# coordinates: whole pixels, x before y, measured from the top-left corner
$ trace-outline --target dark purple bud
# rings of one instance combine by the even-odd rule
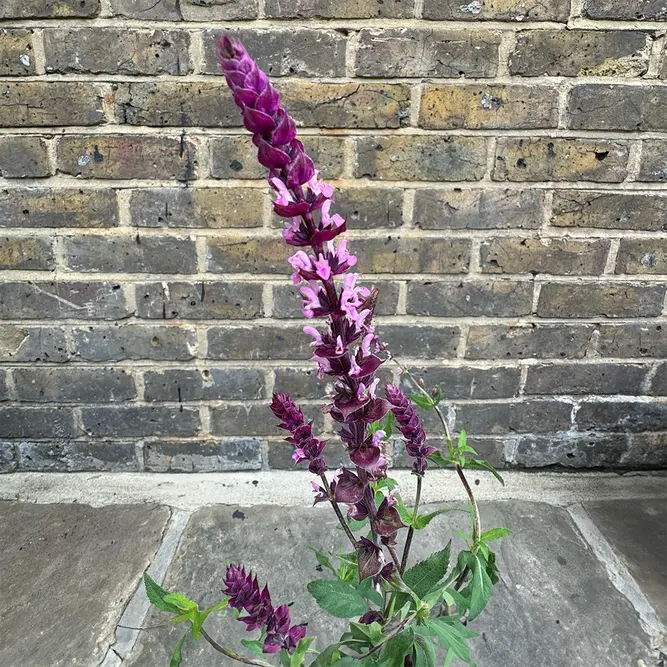
[[[333,476],[336,483],[334,495],[336,502],[348,504],[354,504],[360,501],[363,497],[366,484],[355,474],[344,467]]]
[[[405,527],[397,510],[393,507],[388,506],[386,498],[380,505],[374,524],[375,529],[378,534],[382,536],[391,536],[401,528]]]
[[[371,623],[376,622],[382,624],[384,620],[382,615],[377,610],[372,610],[367,612],[359,618],[358,623],[370,625]]]
[[[268,85],[258,97],[254,106],[257,110],[266,114],[272,117],[276,114],[279,108],[280,98],[278,91],[272,86]]]
[[[388,581],[392,581],[393,575],[395,569],[394,565],[391,561],[383,567],[381,571],[379,576],[383,578]]]
[[[293,189],[306,183],[312,178],[315,172],[314,166],[312,161],[303,151],[299,151],[294,158],[287,169],[286,185],[288,189]]]
[[[279,109],[277,113],[276,127],[271,138],[274,145],[287,145],[295,139],[296,135],[296,127],[293,120],[283,109]]]
[[[379,447],[372,444],[364,443],[349,451],[349,457],[354,464],[362,468],[374,468],[378,461],[382,453]]]
[[[365,519],[368,515],[367,508],[363,501],[353,505],[348,506],[348,518],[358,521]]]
[[[359,578],[360,582],[369,577],[376,576],[382,569],[384,565],[384,555],[380,547],[362,536],[360,546],[357,551],[357,558]]]
[[[261,140],[259,143],[258,160],[262,165],[270,169],[280,169],[285,167],[290,163],[290,158],[288,154],[281,150],[272,146],[266,140]]]
[[[272,117],[256,109],[246,106],[243,110],[243,118],[245,127],[252,133],[267,136],[271,134],[275,127],[275,122]]]

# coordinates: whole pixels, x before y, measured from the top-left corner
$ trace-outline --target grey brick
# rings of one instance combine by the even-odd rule
[[[289,470],[304,470],[308,468],[305,462],[297,465],[292,458],[292,454],[294,450],[293,445],[284,441],[274,441],[269,441],[268,460],[269,467],[272,469]],[[345,446],[338,438],[328,439],[323,453],[323,457],[331,471],[344,466],[350,467],[350,461]]]
[[[189,360],[195,357],[196,343],[196,330],[190,327],[128,324],[119,326],[73,328],[72,335],[76,357],[86,361],[117,361],[129,359],[175,360]]]
[[[516,452],[511,463],[516,465],[531,468],[554,466],[573,468],[616,468],[629,447],[627,436],[623,434],[601,435],[593,435],[568,434],[556,436],[519,436],[512,445]]]
[[[358,229],[395,228],[403,225],[402,206],[402,200],[403,190],[396,188],[364,188],[346,187],[335,195],[335,209],[347,222],[347,228],[351,230]]]
[[[114,97],[117,117],[121,123],[131,125],[161,127],[242,127],[242,119],[226,84],[215,82],[189,82],[156,80],[156,81],[121,84],[117,86]]]
[[[648,393],[652,395],[667,396],[667,363],[661,363],[659,366],[651,382],[650,389]]]
[[[208,358],[218,359],[251,360],[281,359],[294,360],[306,360],[312,355],[311,338],[303,333],[303,323],[298,325],[285,327],[267,325],[210,327],[207,331],[208,345]]]
[[[148,442],[145,446],[145,466],[147,471],[154,472],[217,472],[251,470],[257,470],[261,468],[261,440],[257,438],[239,438],[225,440],[200,442],[184,441],[179,442],[169,441]]]
[[[129,316],[129,312],[120,286],[111,282],[38,282],[28,281],[19,283],[0,283],[0,319],[15,319],[18,312],[22,319],[70,318],[91,320],[102,319],[113,320]]]
[[[257,149],[253,146],[249,137],[245,136],[227,136],[211,139],[209,143],[211,152],[211,174],[213,178],[226,179],[266,179],[268,171],[257,162]],[[336,178],[341,175],[343,167],[344,139],[340,137],[306,135],[301,137],[307,154],[311,157],[324,178]]]
[[[180,7],[184,20],[212,22],[217,20],[228,21],[256,18],[258,13],[257,6],[257,0],[181,0]]]
[[[82,407],[82,417],[85,432],[90,436],[99,437],[154,437],[167,436],[172,437],[197,435],[200,429],[199,408],[180,407],[114,406],[105,406],[101,407]]]
[[[194,240],[167,236],[141,236],[137,234],[130,237],[117,237],[90,235],[65,238],[65,259],[68,269],[91,272],[155,273],[162,274],[185,273],[195,273],[197,269],[197,260]]]
[[[482,359],[563,358],[576,359],[585,357],[592,334],[596,331],[594,325],[546,325],[535,324],[517,326],[495,325],[472,325],[469,330],[465,357],[469,359]]]
[[[293,254],[293,249],[283,241],[279,234],[267,238],[253,237],[249,238],[245,235],[231,236],[216,238],[207,238],[206,247],[207,271],[215,273],[271,273],[281,275],[287,275],[290,271],[290,267],[287,263],[287,258]]]
[[[45,326],[27,327],[10,324],[0,324],[0,362],[48,362],[55,363],[68,361],[70,357],[65,338],[64,330],[62,328]]]
[[[45,472],[120,471],[139,471],[135,443],[69,441],[43,443],[23,442],[19,444],[19,470]]]
[[[426,188],[415,190],[414,225],[423,229],[503,229],[512,228],[535,229],[540,227],[543,221],[543,194],[536,190],[513,190],[454,189],[450,190]]]
[[[48,151],[47,143],[43,138],[31,136],[22,136],[6,136],[0,137],[0,177],[7,178],[39,178],[49,176],[53,174]],[[0,120],[3,115],[0,110]]]
[[[580,430],[596,430],[626,433],[631,432],[660,431],[664,430],[667,423],[667,403],[647,402],[602,402],[592,401],[582,403],[576,415],[576,422]]]
[[[405,358],[419,358],[426,359],[449,358],[455,357],[460,336],[460,328],[453,326],[441,326],[437,327],[418,325],[395,325],[384,324],[377,327],[378,334],[399,361]]]
[[[33,51],[33,31],[22,29],[0,29],[0,76],[15,76],[34,75],[35,71],[35,59]]]
[[[648,238],[644,239],[632,238],[621,239],[620,248],[617,256],[615,274],[667,274],[667,238]]]
[[[116,193],[112,190],[97,190],[65,188],[52,189],[24,188],[0,189],[0,227],[45,228],[75,227],[80,228],[102,228],[119,226]]]
[[[59,73],[126,74],[156,75],[160,74],[183,75],[190,71],[188,50],[190,42],[189,34],[184,31],[158,30],[138,30],[127,27],[122,29],[114,28],[93,28],[51,29],[44,32],[44,47],[46,62],[46,71]]]
[[[136,190],[132,192],[130,206],[132,226],[140,227],[183,228],[206,228],[219,229],[260,227],[262,223],[264,191],[254,188],[161,188]]]
[[[0,402],[9,400],[7,384],[6,379],[9,372],[5,369],[0,369]]]
[[[477,453],[477,458],[488,461],[492,465],[498,469],[502,469],[505,463],[504,440],[502,437],[487,436],[478,436],[470,433],[467,437],[467,444],[475,449]],[[406,452],[403,440],[397,440],[395,444],[392,465],[393,468],[411,468],[414,460]],[[429,444],[437,447],[442,451],[447,451],[447,444],[444,439],[428,438]],[[471,471],[470,475],[475,484],[480,480],[475,479],[476,473]]]
[[[356,147],[355,177],[360,178],[366,177],[381,180],[413,180],[446,181],[480,180],[486,171],[486,140],[482,137],[397,136],[370,137],[370,136],[355,138]]]
[[[371,28],[360,30],[355,65],[356,76],[370,77],[433,77],[452,78],[464,76],[475,78],[495,77],[498,67],[498,49],[501,33],[489,31],[464,31],[426,30],[406,28],[385,29]]]
[[[513,238],[493,238],[481,243],[481,268],[483,273],[500,273],[511,274],[530,273],[534,275],[542,273],[557,275],[597,275],[603,273],[610,245],[609,239],[590,240],[559,239]]]
[[[407,313],[411,315],[450,317],[482,316],[495,317],[511,317],[531,314],[532,306],[533,284],[527,281],[517,282],[502,280],[476,280],[463,282],[416,282],[408,284]]]
[[[5,473],[14,471],[18,465],[16,458],[15,447],[13,443],[9,442],[0,442],[0,473]]]
[[[621,76],[634,77],[643,75],[648,70],[647,34],[638,31],[568,30],[528,30],[518,32],[516,45],[509,58],[509,70],[511,74],[528,77],[537,76]]]
[[[98,16],[100,9],[100,0],[64,0],[53,0],[46,2],[42,0],[4,0],[0,10],[0,18],[26,18],[30,19],[41,18],[61,18],[78,17],[85,18]]]
[[[568,106],[570,117],[570,127],[575,129],[635,131],[667,130],[667,122],[662,111],[667,103],[667,91],[664,85],[639,87],[633,86],[594,84],[584,84],[571,89]]]
[[[667,432],[650,433],[629,434],[629,446],[620,461],[620,465],[635,468],[664,469],[667,465]]]
[[[531,138],[505,137],[497,140],[496,159],[492,178],[497,181],[571,181],[620,182],[625,179],[629,150],[627,142],[621,141],[539,137]]]
[[[235,368],[211,368],[209,369],[173,369],[144,372],[144,400],[152,402],[160,401],[177,402],[220,400],[254,400],[266,398],[266,391],[264,371],[257,369]]]
[[[412,18],[414,14],[414,0],[266,0],[266,16],[277,19],[298,18],[352,19],[375,18]]]
[[[263,310],[262,301],[262,283],[224,282],[203,282],[197,283],[177,282],[137,284],[136,291],[137,317],[151,319],[186,319],[191,320],[230,319],[252,319],[262,315]]]
[[[49,237],[39,236],[22,237],[13,236],[9,237],[0,237],[0,270],[42,270],[53,271],[55,267],[55,259],[53,247],[53,239]]]
[[[637,180],[649,182],[663,182],[667,181],[667,142],[659,139],[653,140],[646,140],[642,142],[642,154],[639,174]]]
[[[285,435],[285,431],[281,430],[277,425],[279,423],[267,404],[260,404],[254,403],[246,406],[238,405],[227,405],[211,408],[211,430],[213,434],[223,436],[260,435]],[[311,406],[302,408],[308,420],[314,419],[313,429],[315,434],[321,432],[323,427],[323,416],[318,407]]]
[[[619,325],[612,325],[602,324],[599,328],[599,338],[597,347],[598,353],[603,357],[638,358],[646,357],[659,359],[667,357],[667,338],[665,325],[642,322],[642,323]]]
[[[662,311],[667,285],[644,285],[640,286],[621,283],[603,285],[597,284],[563,284],[551,283],[542,286],[537,311],[538,316],[558,318],[587,317],[654,317],[660,315]]]
[[[647,195],[642,194],[575,191],[555,191],[553,199],[553,211],[550,224],[559,227],[614,229],[638,231],[667,231],[667,198],[658,196],[654,193]]]
[[[423,15],[424,19],[479,21],[489,20],[508,21],[554,21],[567,22],[570,12],[570,0],[551,0],[547,3],[529,3],[524,0],[495,0],[491,2],[487,0],[473,0],[467,4],[457,0],[424,0]]]
[[[335,30],[322,30],[307,28],[293,28],[281,31],[280,26],[275,26],[270,30],[237,29],[227,30],[207,30],[203,32],[204,55],[203,72],[207,74],[222,74],[217,55],[217,43],[226,33],[236,37],[241,41],[261,69],[273,78],[283,76],[326,77],[345,76],[345,63],[346,37]]]
[[[105,119],[103,105],[103,94],[99,86],[90,82],[54,81],[0,82],[0,98],[4,102],[0,106],[0,126],[9,127],[93,126],[103,123]]]
[[[523,433],[550,433],[570,429],[572,407],[570,403],[551,400],[527,400],[513,403],[470,403],[456,406],[456,429],[464,428],[470,432],[488,435],[503,434],[512,432]]]
[[[584,0],[583,17],[594,19],[627,20],[667,20],[667,7],[663,0]]]
[[[0,438],[49,438],[54,439],[75,437],[79,434],[74,422],[71,408],[57,407],[25,407],[0,407]]]
[[[445,401],[460,399],[482,399],[511,398],[517,396],[521,372],[519,367],[505,367],[483,368],[470,366],[455,367],[429,366],[427,367],[412,367],[409,372],[416,378],[421,378],[428,388],[441,387]],[[413,383],[405,374],[401,376],[400,386],[404,392],[414,392],[415,388]]]
[[[126,18],[132,18],[146,20],[154,20],[177,21],[181,19],[181,15],[179,7],[180,0],[160,0],[157,2],[154,0],[111,0],[111,10],[114,15]]]
[[[31,368],[16,368],[12,371],[18,401],[49,403],[115,403],[135,399],[137,395],[133,377],[128,371],[122,370],[79,368]]]
[[[624,364],[608,364],[597,362],[593,364],[568,364],[550,365],[542,364],[528,367],[527,381],[525,387],[525,394],[616,394],[637,395],[641,393],[642,386],[648,371],[648,366]]]
[[[274,372],[275,373],[274,390],[288,394],[297,401],[300,399],[322,399],[329,393],[331,377],[324,380],[318,379],[316,368],[312,364],[307,368],[276,368]]]

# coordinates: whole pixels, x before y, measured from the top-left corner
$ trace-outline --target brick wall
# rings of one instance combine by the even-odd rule
[[[215,60],[215,41],[225,29],[237,33],[277,83],[286,105],[301,124],[304,142],[327,179],[340,187],[339,208],[347,217],[362,272],[381,287],[380,332],[399,356],[444,388],[452,427],[466,427],[481,453],[501,466],[643,467],[667,464],[667,85],[667,0],[483,0],[213,0],[2,0],[0,12],[0,470],[228,470],[291,467],[289,446],[282,444],[266,404],[274,387],[298,396],[323,430],[331,428],[314,407],[324,390],[312,372],[307,338],[284,260],[287,254],[270,208],[266,184]],[[340,461],[342,449],[332,438],[329,458]]]

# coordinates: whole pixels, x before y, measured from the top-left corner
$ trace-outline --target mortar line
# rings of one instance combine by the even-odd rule
[[[610,275],[615,273],[616,262],[618,254],[620,248],[621,238],[611,238],[609,248],[606,261],[605,266],[603,270],[603,274]]]
[[[115,667],[123,662],[130,655],[142,631],[128,628],[141,628],[148,614],[150,607],[150,603],[146,595],[141,578],[137,586],[117,624],[115,632],[116,641],[110,645],[99,667]],[[160,545],[147,572],[160,586],[163,582],[167,572],[174,558],[182,536],[192,513],[187,511],[170,508],[170,517],[162,537]]]
[[[611,582],[614,586],[631,604],[639,616],[640,623],[646,632],[663,645],[667,640],[667,628],[661,621],[650,603],[622,560],[614,551],[612,547],[581,504],[567,506],[568,512],[581,534],[584,540],[604,567]]]
[[[646,76],[649,80],[658,78],[662,61],[663,53],[665,46],[667,43],[667,35],[663,34],[656,36],[653,40],[649,57],[649,64]],[[648,35],[647,38],[651,39]]]
[[[32,39],[33,50],[32,55],[34,59],[35,67],[35,72],[37,76],[46,74],[46,62],[44,46],[44,29],[36,29],[33,33],[33,41]]]
[[[635,182],[639,177],[641,166],[641,160],[643,149],[643,142],[640,140],[633,140],[629,146],[627,168],[627,174],[624,183]]]

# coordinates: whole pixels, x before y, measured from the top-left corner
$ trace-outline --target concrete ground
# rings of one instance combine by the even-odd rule
[[[322,506],[310,508],[308,476],[297,473],[279,475],[261,473],[214,475],[13,474],[0,477],[0,661],[1,667],[166,667],[183,628],[167,622],[168,616],[149,607],[139,580],[145,568],[169,590],[181,591],[205,607],[219,600],[227,561],[239,561],[256,570],[262,582],[268,580],[274,602],[293,602],[292,617],[325,643],[337,635],[345,622],[323,616],[305,589],[306,582],[323,576],[306,544],[329,552],[344,544],[331,512]],[[487,611],[471,626],[481,634],[472,644],[477,667],[665,667],[667,661],[667,487],[665,475],[532,474],[508,473],[506,488],[501,490],[484,474],[476,479],[484,527],[507,526],[514,535],[498,544],[498,565],[502,576]],[[437,518],[420,536],[413,553],[416,560],[441,546],[468,520],[464,514],[452,513]],[[454,478],[446,470],[432,473],[426,499],[436,506],[465,506]],[[210,634],[234,649],[246,634],[241,624],[222,614],[209,617],[206,626]],[[229,663],[206,644],[186,641],[183,666],[204,667]],[[399,475],[407,501],[413,489],[413,479]]]

